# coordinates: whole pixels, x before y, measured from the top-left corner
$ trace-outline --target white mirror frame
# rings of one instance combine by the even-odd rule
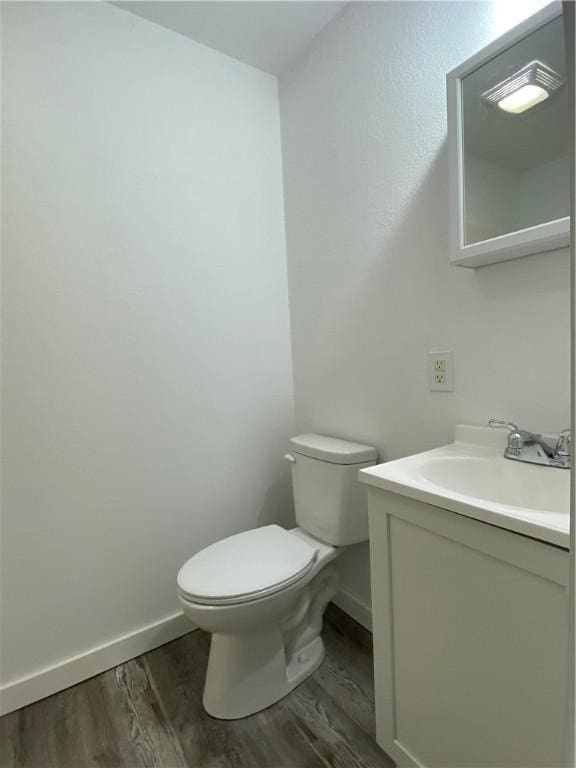
[[[464,175],[462,129],[462,82],[464,78],[487,62],[562,14],[562,2],[552,2],[520,24],[497,39],[452,71],[447,76],[448,140],[449,159],[451,264],[464,267],[475,268],[529,255],[567,247],[570,242],[570,217],[566,217],[468,245],[464,241]]]

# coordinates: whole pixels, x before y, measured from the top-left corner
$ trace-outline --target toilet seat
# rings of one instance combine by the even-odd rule
[[[229,605],[249,602],[278,592],[302,580],[313,568],[318,557],[318,549],[306,541],[276,525],[271,525],[237,534],[215,543],[196,554],[183,565],[177,576],[178,588],[182,597],[191,602],[209,605]]]

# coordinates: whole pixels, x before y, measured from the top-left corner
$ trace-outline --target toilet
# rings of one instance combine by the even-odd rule
[[[276,525],[269,525],[228,537],[200,551],[183,565],[177,576],[178,596],[184,613],[197,626],[212,634],[203,700],[206,711],[218,719],[234,719],[248,716],[277,702],[317,669],[325,656],[321,632],[324,609],[337,591],[338,579],[333,562],[345,547],[368,540],[368,521],[365,491],[357,480],[358,470],[376,463],[377,454],[373,447],[317,434],[306,434],[290,439],[290,452],[285,457],[291,465],[297,528],[288,530]]]

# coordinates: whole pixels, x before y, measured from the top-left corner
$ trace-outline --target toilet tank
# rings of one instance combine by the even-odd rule
[[[297,525],[324,542],[337,546],[351,545],[368,539],[368,520],[366,490],[358,481],[358,470],[376,463],[377,453],[374,447],[316,434],[305,434],[290,439],[291,452],[287,457],[292,463],[292,476]]]

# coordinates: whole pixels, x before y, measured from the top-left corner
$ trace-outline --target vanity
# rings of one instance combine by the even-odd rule
[[[369,505],[377,732],[377,742],[400,766],[507,766],[564,766],[565,735],[568,694],[568,667],[569,471],[554,465],[546,466],[504,458],[511,442],[503,432],[482,427],[457,426],[454,444],[362,470],[359,478],[367,487]]]

